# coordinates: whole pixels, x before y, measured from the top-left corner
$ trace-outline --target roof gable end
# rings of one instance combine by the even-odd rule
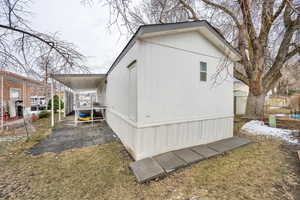
[[[156,36],[164,34],[169,34],[173,32],[184,32],[197,30],[210,42],[215,46],[221,50],[224,54],[229,56],[232,60],[236,61],[240,60],[240,56],[239,52],[230,45],[230,44],[222,35],[217,29],[212,26],[205,20],[200,21],[182,22],[177,23],[159,24],[141,25],[129,41],[125,47],[116,59],[110,68],[107,74],[109,74],[119,62],[133,46],[138,39],[142,39],[144,38]],[[206,37],[209,35],[211,37]]]

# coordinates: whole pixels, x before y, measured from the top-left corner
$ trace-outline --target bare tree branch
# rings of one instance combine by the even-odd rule
[[[197,14],[196,13],[192,7],[184,0],[179,0],[182,5],[192,14],[192,18],[190,19],[197,20],[198,20]]]
[[[24,19],[32,13],[27,10],[31,4],[31,0],[0,0],[0,62],[3,65],[2,70],[9,70],[29,74],[30,76],[34,76],[44,74],[46,78],[47,76],[43,70],[44,67],[38,64],[40,59],[44,58],[55,60],[55,65],[51,65],[51,70],[55,70],[56,72],[79,71],[87,72],[89,67],[83,66],[84,56],[76,50],[72,44],[60,40],[55,34],[51,35],[37,32],[30,28],[28,21]]]
[[[235,23],[238,28],[240,28],[241,25],[240,24],[238,19],[235,15],[235,14],[230,11],[230,10],[225,7],[218,4],[211,2],[213,1],[205,0],[199,0],[209,5],[217,8],[220,9],[230,16]]]
[[[282,12],[284,9],[286,5],[287,1],[286,0],[282,0],[282,1],[279,7],[276,11],[272,18],[271,22],[274,22]]]
[[[118,8],[115,17],[121,17],[114,21],[121,26],[124,24],[134,30],[142,23],[163,23],[185,21],[192,19],[205,19],[221,31],[226,39],[239,50],[242,58],[240,62],[242,65],[243,70],[235,69],[234,76],[249,86],[250,97],[249,106],[260,107],[253,109],[247,109],[247,113],[257,114],[257,110],[263,113],[262,99],[267,93],[278,81],[282,75],[280,71],[286,63],[291,60],[299,60],[300,34],[300,5],[298,0],[239,0],[235,1],[219,0],[201,0],[197,1],[183,0],[152,0],[151,3],[147,2],[142,2],[134,5],[127,1],[125,5],[119,2],[123,0],[114,1],[118,6],[114,4],[114,8]],[[108,2],[112,3],[114,0],[101,0]],[[220,74],[219,69],[215,74]]]

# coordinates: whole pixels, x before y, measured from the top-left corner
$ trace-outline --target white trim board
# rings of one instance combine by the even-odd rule
[[[223,119],[228,118],[232,118],[235,116],[233,115],[216,115],[202,116],[200,117],[183,120],[177,120],[169,121],[159,122],[144,124],[140,124],[135,122],[131,120],[127,117],[120,113],[112,109],[107,109],[107,111],[119,117],[128,123],[136,128],[144,128],[153,127],[157,126],[174,124],[192,122],[206,120]]]

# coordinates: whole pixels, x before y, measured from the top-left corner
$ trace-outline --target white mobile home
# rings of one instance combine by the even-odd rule
[[[233,78],[228,73],[232,75],[233,63],[240,59],[238,52],[232,47],[228,43],[219,32],[205,21],[194,21],[181,23],[141,26],[115,61],[106,76],[106,87],[100,89],[102,98],[107,103],[106,118],[109,125],[120,138],[122,142],[136,160],[170,151],[215,141],[233,136]],[[219,76],[228,77],[220,84],[215,86],[212,78],[219,69],[220,63],[224,61],[224,56],[230,61],[226,69],[220,72]]]

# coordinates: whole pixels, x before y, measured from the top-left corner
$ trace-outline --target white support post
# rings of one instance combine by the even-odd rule
[[[94,126],[94,117],[93,104],[93,97],[91,94],[91,112],[92,124],[93,128]]]
[[[26,104],[25,106],[26,96],[25,98],[26,94],[26,90],[25,86],[26,82],[25,81],[21,82],[23,83],[23,96],[22,94],[23,102],[23,118],[25,118],[25,112]]]
[[[54,127],[54,79],[52,79],[51,86],[51,126]]]
[[[73,93],[74,101],[74,107],[75,113],[74,111],[75,117],[75,125],[77,128],[78,122],[78,118],[79,116],[77,110],[77,96],[76,92]]]
[[[1,79],[1,116],[2,114],[1,119],[1,129],[3,132],[4,128],[4,78],[2,74]]]
[[[61,85],[62,84],[58,83],[59,87],[59,92],[58,96],[59,104],[59,114],[58,112],[59,116],[59,121],[61,121]]]
[[[101,93],[101,90],[98,88],[96,91],[96,102],[99,102],[98,95],[102,94]],[[97,93],[100,91],[100,94]]]
[[[66,112],[67,100],[66,102],[67,98],[66,95],[67,97],[66,92],[66,87],[65,86],[63,87],[64,93],[64,118],[66,118]]]

